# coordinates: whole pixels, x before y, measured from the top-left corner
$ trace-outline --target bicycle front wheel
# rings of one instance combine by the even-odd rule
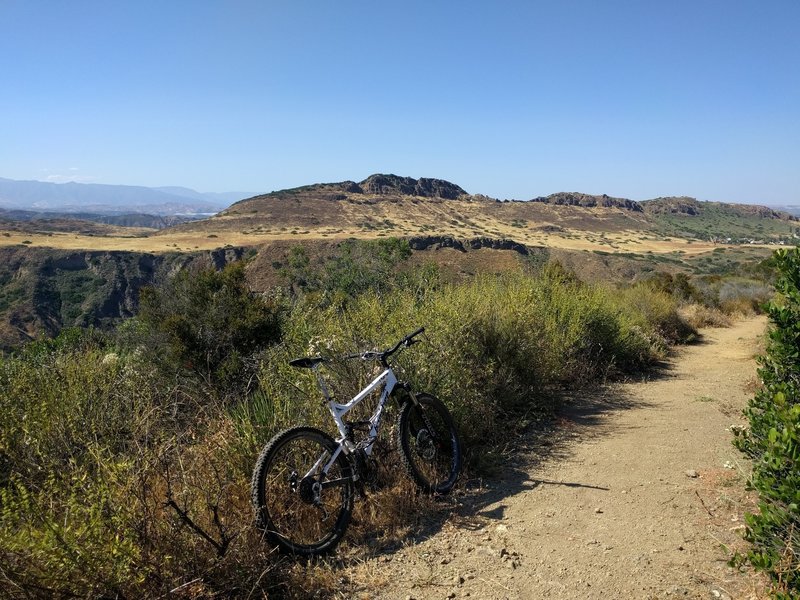
[[[327,472],[322,471],[329,464],[337,446],[333,439],[322,431],[308,427],[295,427],[279,433],[265,447],[259,457],[253,473],[251,485],[252,499],[256,513],[256,524],[265,534],[268,540],[284,552],[305,556],[319,555],[331,551],[342,538],[349,523],[353,507],[353,482],[350,466],[344,454],[340,453]]]
[[[435,494],[448,494],[456,483],[461,467],[461,449],[458,434],[452,418],[446,406],[438,399],[428,394],[417,394],[415,403],[410,399],[402,406],[398,419],[397,435],[403,464],[411,477],[424,492]]]

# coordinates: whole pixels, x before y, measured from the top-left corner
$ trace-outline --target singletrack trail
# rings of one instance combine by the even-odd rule
[[[394,552],[367,559],[352,572],[353,580],[373,579],[373,585],[354,597],[416,599],[469,598],[490,599],[576,598],[761,598],[760,578],[727,566],[731,550],[746,548],[741,539],[744,511],[752,509],[753,498],[743,489],[748,467],[731,444],[730,425],[744,423],[741,411],[753,393],[756,376],[755,356],[767,322],[763,317],[740,321],[730,328],[703,330],[701,343],[679,348],[665,366],[644,381],[606,386],[594,394],[583,392],[568,400],[552,431],[531,434],[514,446],[519,450],[502,463],[501,475],[457,499],[461,504],[426,535]]]

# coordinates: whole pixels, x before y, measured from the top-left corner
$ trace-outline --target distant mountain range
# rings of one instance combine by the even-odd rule
[[[28,229],[32,227],[38,230],[69,231],[76,227],[75,222],[88,222],[125,227],[153,229],[159,230],[206,217],[203,213],[191,214],[163,214],[159,215],[143,213],[98,213],[76,212],[35,211],[16,209],[6,209],[0,208],[0,226],[7,226],[13,229]],[[31,227],[20,226],[20,224],[30,224]]]
[[[43,212],[84,213],[88,212],[109,215],[147,213],[161,216],[178,215],[212,214],[218,212],[236,201],[253,195],[245,192],[215,193],[202,193],[185,187],[165,187],[153,188],[138,186],[75,183],[54,183],[35,181],[23,181],[0,178],[0,208]]]
[[[783,211],[796,216],[800,216],[800,206],[796,205],[789,205],[787,206],[779,206],[773,207],[777,210]]]

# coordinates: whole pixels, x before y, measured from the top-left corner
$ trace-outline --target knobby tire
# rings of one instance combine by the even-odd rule
[[[342,538],[349,523],[353,508],[354,488],[350,466],[344,454],[340,453],[325,479],[317,472],[304,479],[321,457],[326,464],[338,446],[326,432],[310,427],[293,427],[278,434],[264,447],[256,463],[251,482],[251,493],[256,515],[256,524],[264,533],[268,541],[285,553],[303,556],[321,555],[332,551]],[[322,489],[317,502],[311,490],[314,482],[336,482]]]
[[[449,493],[455,485],[460,471],[462,458],[459,438],[453,419],[445,405],[435,397],[425,393],[416,395],[417,403],[410,399],[404,403],[400,411],[397,429],[398,445],[401,450],[401,460],[413,481],[426,493],[441,495]]]

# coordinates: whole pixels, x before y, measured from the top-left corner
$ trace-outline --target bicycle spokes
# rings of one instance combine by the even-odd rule
[[[403,461],[409,473],[416,483],[426,491],[439,494],[446,493],[452,488],[460,470],[460,446],[451,416],[444,405],[432,396],[420,394],[415,402],[411,401],[404,405],[398,423],[398,433]]]
[[[310,436],[297,435],[284,440],[273,449],[264,468],[263,489],[264,507],[269,519],[268,532],[304,547],[319,544],[331,536],[338,520],[331,517],[341,515],[348,501],[349,488],[345,485],[327,487],[322,484],[327,478],[321,469],[330,463],[331,452],[321,441]],[[337,460],[329,465],[328,475],[331,479],[349,481],[349,474],[344,472],[346,462]]]

